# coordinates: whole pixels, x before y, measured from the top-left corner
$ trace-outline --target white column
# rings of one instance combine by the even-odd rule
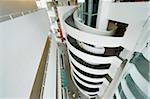
[[[98,8],[97,15],[96,28],[99,28],[100,20],[101,13],[102,5],[102,0],[99,0]]]
[[[87,23],[90,27],[91,23],[92,15],[93,4],[93,0],[88,0],[88,23]]]
[[[108,17],[110,5],[114,0],[100,0],[99,3],[98,14],[97,18],[97,22],[96,27],[99,29],[103,29],[101,30],[107,29],[108,21],[107,17],[108,19]]]

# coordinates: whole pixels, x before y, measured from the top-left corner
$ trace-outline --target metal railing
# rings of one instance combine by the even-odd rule
[[[12,20],[18,17],[22,16],[35,12],[39,10],[40,9],[35,9],[31,10],[28,10],[19,12],[11,13],[7,15],[0,16],[0,23],[5,21]]]

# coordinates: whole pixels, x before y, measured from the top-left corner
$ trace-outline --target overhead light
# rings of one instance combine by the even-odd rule
[[[85,0],[78,0],[78,3],[82,3],[86,1]]]

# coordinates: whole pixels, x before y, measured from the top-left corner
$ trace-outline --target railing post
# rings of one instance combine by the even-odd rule
[[[12,15],[9,15],[10,19],[13,20],[13,19]]]

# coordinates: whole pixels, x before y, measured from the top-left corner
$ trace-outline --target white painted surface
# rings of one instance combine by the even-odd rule
[[[147,2],[135,2],[133,3],[112,3],[110,4],[110,8],[109,15],[106,17],[109,19],[125,23],[129,24],[129,26],[128,26],[124,36],[123,39],[122,43],[121,45],[127,49],[131,51],[134,49],[137,42],[140,37],[141,32],[143,34],[142,32],[143,26],[148,16],[149,7],[149,3]]]
[[[81,31],[70,26],[66,23],[64,23],[65,29],[66,32],[71,36],[78,40],[86,43],[91,44],[96,46],[96,45],[108,47],[116,47],[120,46],[123,38],[121,37],[111,37],[98,35],[84,32],[85,31]]]
[[[98,91],[97,93],[93,92],[88,92],[82,89],[78,86],[74,80],[73,75],[73,70],[71,68],[71,73],[72,71],[71,76],[71,77],[75,85],[82,93],[83,94],[88,97],[89,97],[89,93],[91,95],[98,94]]]
[[[71,65],[71,69],[78,75],[80,75],[80,77],[87,80],[88,81],[96,82],[100,82],[104,80],[105,79],[107,78],[94,78],[88,77],[82,74],[76,70],[72,64]]]
[[[121,45],[125,48],[130,51],[133,51],[134,50],[137,43],[139,39],[141,34],[142,34],[142,28],[143,28],[141,24],[129,24],[129,26],[128,26],[123,38],[123,39],[121,43]]]
[[[108,69],[93,69],[85,66],[77,62],[70,54],[69,52],[69,56],[71,60],[78,68],[87,72],[91,74],[100,75],[107,74],[108,73]]]
[[[117,89],[122,76],[124,72],[123,70],[125,69],[121,68],[118,68],[114,78],[110,84],[107,88],[105,92],[101,98],[102,99],[111,99],[113,96],[115,92],[118,92],[115,90],[119,90]],[[120,98],[119,97],[121,96],[118,94],[118,98],[117,99],[122,99]]]
[[[83,32],[69,26],[65,23],[64,25],[66,29],[65,29],[67,33],[71,35],[73,37],[81,41],[83,41],[90,44],[103,46],[107,46],[112,47],[121,45],[122,46],[131,51],[135,48],[136,42],[137,42],[139,38],[143,28],[143,24],[144,24],[148,15],[148,13],[147,15],[149,8],[148,10],[149,3],[145,2],[137,2],[135,3],[110,3],[109,13],[108,14],[107,19],[109,19],[121,22],[128,23],[129,25],[125,34],[123,38],[116,37],[112,37],[108,38],[103,36],[93,35],[92,34]],[[71,12],[71,9],[69,13],[71,13],[73,10]],[[67,15],[69,15],[68,12]],[[135,17],[136,15],[136,19]],[[105,23],[104,21],[103,23]],[[122,13],[123,12],[125,13]]]
[[[79,44],[81,48],[82,47],[85,51],[86,50],[92,53],[99,54],[104,54],[105,50],[105,48],[103,47],[92,47],[84,43],[80,42]]]
[[[110,10],[110,4],[111,4],[113,0],[99,0],[102,2],[98,3],[102,6],[99,6],[98,12],[97,23],[97,28],[100,30],[106,30],[107,28],[108,21],[108,17]]]
[[[146,20],[146,17],[147,19],[149,8],[148,10],[149,4],[148,2],[133,2],[127,3],[129,2],[125,2],[123,3],[111,3],[110,6],[109,13],[107,17],[109,18],[107,19],[111,19],[117,21],[126,23],[130,24],[134,23],[138,24],[136,23],[143,25]]]
[[[148,11],[149,10],[148,7],[149,3],[139,2],[135,3],[112,3],[110,8],[109,8],[110,10],[107,17],[104,18],[107,19],[109,19],[121,22],[128,23],[129,25],[125,34],[123,37],[124,38],[119,38],[115,37],[109,38],[102,36],[95,35],[81,31],[71,27],[65,23],[64,24],[65,28],[65,32],[66,32],[71,36],[80,41],[94,45],[106,46],[110,47],[121,46],[125,47],[127,50],[132,51],[135,49],[135,46],[140,37],[142,32],[143,26],[146,20]],[[108,96],[110,96],[110,94],[108,95],[107,93],[111,93],[111,97],[113,94],[112,94],[116,88],[114,85],[116,85],[119,83],[118,79],[121,80],[121,75],[122,77],[124,72],[125,73],[128,67],[126,66],[127,67],[122,73],[122,69],[120,67],[117,74],[115,78],[116,78],[111,85],[108,92],[108,89],[107,91],[103,98],[102,96],[103,99],[108,98]],[[85,59],[85,56],[81,55],[82,54],[78,52],[74,50],[73,47],[68,44],[71,50],[72,48],[73,50],[73,52],[77,54],[79,54],[76,56],[80,56],[84,59]],[[96,59],[90,58],[92,59],[87,58],[90,60],[85,60],[88,62]],[[71,12],[71,9],[69,13],[71,13],[73,10]],[[103,22],[106,23],[108,22]],[[68,13],[67,15],[69,15]],[[107,20],[103,20],[105,21]],[[123,12],[125,13],[122,13]],[[129,56],[130,58],[130,55]]]
[[[147,2],[137,2],[131,3],[126,2],[122,3],[111,3],[111,1],[112,0],[108,1],[103,1],[101,14],[99,25],[100,26],[99,29],[103,28],[106,29],[108,19],[126,23],[130,25],[127,27],[127,31],[126,31],[122,41],[120,45],[121,45],[127,49],[131,51],[133,50],[136,44],[136,43],[140,37],[140,34],[144,34],[140,31],[143,29],[143,25],[145,22],[147,18],[149,13],[148,14],[149,8],[149,3]]]
[[[132,65],[132,67],[129,72],[130,72],[132,78],[136,84],[143,92],[143,94],[144,92],[146,96],[148,93],[147,93],[149,88],[148,87],[149,83],[150,84],[140,73],[137,69],[134,64],[129,64],[131,68]]]
[[[122,90],[123,90],[126,97],[132,99],[137,99],[135,97],[130,90],[125,80],[123,79],[121,82]]]
[[[150,16],[148,16],[147,19],[146,23],[144,25],[142,32],[136,45],[135,51],[142,52],[145,58],[147,58],[150,62],[150,54],[147,53],[150,53],[150,27],[149,28],[150,24]],[[146,43],[148,43],[149,41],[149,44]],[[147,44],[147,48],[146,46]]]
[[[102,85],[100,86],[100,90],[98,94],[100,96],[102,96],[108,87],[109,85],[109,83],[107,79],[104,79]]]
[[[67,45],[68,49],[70,49],[73,54],[74,54],[85,61],[92,64],[104,64],[111,63],[113,60],[118,59],[116,56],[103,57],[101,56],[96,56],[85,53],[75,48],[67,41]]]
[[[52,34],[51,48],[50,49],[49,61],[47,70],[47,74],[45,83],[45,87],[43,97],[43,99],[56,99],[56,56],[57,58],[56,51],[57,46],[54,36],[54,34]]]
[[[109,36],[113,35],[115,31],[117,28],[117,26],[114,30],[108,31],[105,29],[100,29],[94,28],[90,26],[86,25],[78,20],[81,20],[78,18],[77,11],[79,10],[76,10],[73,14],[74,22],[77,28],[81,30],[82,31],[93,34],[102,35]]]
[[[60,6],[59,8],[58,6],[58,10],[60,21],[61,26],[63,34],[63,37],[66,37],[66,30],[63,28],[65,28],[63,24],[64,24],[64,19],[66,19],[72,12],[69,11],[72,10],[73,10],[77,7],[75,6]]]
[[[110,66],[108,74],[110,75],[111,78],[112,76],[113,80],[116,75],[118,71],[118,68],[122,68],[120,66],[122,62],[123,61],[118,58],[114,58],[111,63],[111,66]]]
[[[0,38],[1,36],[0,43],[1,41],[0,52],[1,56],[0,63],[0,68],[3,72],[0,73],[0,97],[3,98],[11,98],[28,99],[32,89],[32,85],[33,85],[36,74],[39,64],[44,48],[46,41],[49,29],[48,16],[45,10],[40,10],[36,12],[22,17],[19,17],[13,20],[0,23]]]
[[[121,99],[121,97],[117,88],[116,93],[116,97],[117,99]]]
[[[119,18],[124,16],[121,16],[123,14],[114,17],[113,15],[111,15],[112,13],[110,15],[109,17],[110,19],[119,20],[121,22],[129,23],[129,25],[126,32],[125,33],[124,37],[122,38],[122,40],[119,41],[119,39],[118,42],[117,41],[115,42],[115,40],[117,40],[118,38],[117,37],[114,37],[114,40],[111,39],[109,38],[106,38],[105,39],[104,38],[102,39],[102,36],[98,36],[97,34],[96,37],[93,37],[93,40],[95,38],[95,43],[98,42],[98,39],[96,39],[97,37],[99,37],[99,40],[101,40],[101,43],[99,43],[99,44],[103,44],[104,43],[105,44],[105,46],[108,46],[108,44],[106,44],[106,42],[109,43],[111,42],[111,43],[115,43],[116,45],[118,45],[117,43],[122,43],[120,45],[121,45],[127,49],[129,50],[133,50],[134,49],[135,45],[139,37],[140,37],[140,34],[143,28],[142,26],[146,20],[146,15],[147,13],[145,11],[147,11],[147,7],[146,8],[147,4],[141,4],[141,5],[138,5],[139,3],[135,7],[135,4],[133,5],[133,7],[131,7],[133,12],[135,11],[136,13],[138,10],[137,10],[137,7],[138,9],[141,8],[141,9],[145,10],[145,11],[143,11],[145,13],[144,16],[142,16],[143,18],[140,17],[141,19],[138,19],[138,17],[137,18],[134,18],[134,20],[132,19],[133,18],[133,14],[132,17],[131,16],[127,16],[126,20],[124,18],[121,18],[122,20],[119,20]],[[86,40],[85,39],[83,40],[84,37],[86,37],[86,39],[88,39],[89,42],[89,44],[90,42],[92,43],[90,40],[92,40],[92,36],[95,36],[95,35],[92,35],[90,37],[86,37],[86,35],[88,35],[88,33],[83,33],[83,31],[79,31],[80,30],[74,29],[75,28],[69,27],[69,26],[66,26],[67,29],[66,30],[68,33],[69,34],[75,37],[76,39],[80,39],[80,40],[82,39],[82,41],[85,41],[86,42]],[[123,12],[125,8],[126,9],[127,6],[127,4],[123,5],[123,7],[119,6]],[[107,40],[106,42],[102,42],[103,41]],[[116,9],[115,7],[111,9]],[[112,44],[110,44],[110,46],[113,46]],[[117,9],[119,9],[118,7]],[[127,12],[126,10],[125,12]],[[130,15],[129,13],[128,15]],[[131,22],[130,20],[132,20]],[[80,35],[80,37],[78,35]],[[86,29],[83,29],[86,30]],[[112,10],[112,11],[114,11]],[[65,24],[65,25],[67,25]],[[74,32],[76,32],[74,33]],[[132,4],[132,3],[131,3]],[[131,6],[131,5],[130,5]],[[124,7],[125,6],[125,7]],[[124,9],[123,9],[124,8]],[[136,9],[136,10],[135,9]],[[116,11],[116,10],[115,10]],[[139,13],[139,12],[138,12]],[[127,14],[127,13],[126,13]],[[124,19],[124,20],[123,20]],[[84,35],[84,36],[83,36]],[[100,37],[101,37],[101,38]],[[112,37],[113,38],[113,37]],[[88,38],[89,38],[89,39]],[[110,40],[110,41],[109,41]],[[93,42],[94,43],[94,42]],[[98,45],[98,44],[97,45]]]
[[[88,93],[79,87],[74,80],[73,75],[73,70],[71,68],[71,73],[72,71],[71,76],[72,80],[75,85],[79,90],[81,93],[88,97]],[[94,92],[94,94],[95,94],[95,93]]]
[[[95,85],[86,83],[81,80],[73,73],[73,75],[78,82],[83,85],[89,88],[99,88],[100,85]]]

